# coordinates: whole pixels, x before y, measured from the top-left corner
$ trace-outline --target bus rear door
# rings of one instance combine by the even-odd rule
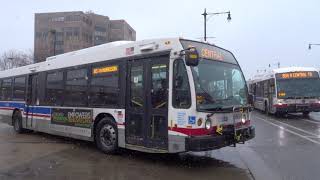
[[[34,106],[37,105],[37,101],[38,89],[37,90],[38,84],[38,74],[30,74],[28,78],[28,92],[27,96],[26,117],[26,128],[34,128],[33,117],[34,110]]]

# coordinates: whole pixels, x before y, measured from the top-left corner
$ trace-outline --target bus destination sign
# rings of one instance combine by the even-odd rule
[[[93,74],[93,75],[105,73],[115,72],[118,71],[118,66],[108,66],[104,67],[100,67],[94,68],[92,72]]]
[[[205,48],[204,47],[201,51],[200,56],[207,59],[210,59],[222,61],[224,60],[224,58],[221,52],[215,51],[216,50],[212,50]]]
[[[276,75],[277,79],[294,79],[311,78],[318,78],[319,76],[317,72],[311,71],[303,71],[299,72],[292,72],[284,73],[280,73]]]
[[[52,124],[61,125],[71,126],[78,127],[86,128],[90,128],[92,123],[92,112],[91,110],[83,109],[67,109],[57,108],[53,108],[51,112],[51,122]]]
[[[200,58],[212,60],[221,61],[230,63],[234,64],[238,64],[236,60],[232,54],[228,51],[218,47],[217,46],[205,43],[187,40],[181,40],[181,43],[184,49],[188,49],[188,48],[192,47],[196,48],[199,54]]]

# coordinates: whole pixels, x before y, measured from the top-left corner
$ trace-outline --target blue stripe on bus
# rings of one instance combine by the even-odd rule
[[[51,114],[51,108],[45,107],[29,107],[29,113],[44,114]],[[25,113],[27,110],[27,108],[25,108]]]
[[[27,112],[27,106],[26,108],[25,103],[21,102],[0,102],[0,109],[1,107],[8,108],[13,108],[24,109],[25,112]],[[51,113],[51,108],[46,107],[42,107],[34,106],[33,107],[29,107],[29,113],[43,114],[47,114],[50,115]]]
[[[17,102],[0,102],[0,107],[9,107],[22,109],[25,108],[25,103]]]

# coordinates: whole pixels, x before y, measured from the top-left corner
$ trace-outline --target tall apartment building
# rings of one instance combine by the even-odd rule
[[[34,48],[34,54],[35,62],[45,61],[47,57],[64,53],[81,49],[114,41],[125,40],[136,40],[136,31],[124,20],[110,20],[109,17],[92,13],[93,12],[86,13],[80,11],[66,12],[44,13],[35,13],[35,25]]]

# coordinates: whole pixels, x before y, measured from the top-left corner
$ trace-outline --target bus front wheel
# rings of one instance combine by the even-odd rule
[[[16,133],[20,133],[19,134],[24,132],[24,129],[22,127],[22,116],[20,111],[16,110],[13,115],[12,120],[14,121],[12,121],[14,129]]]
[[[106,153],[115,153],[118,148],[118,137],[117,126],[112,119],[108,117],[104,117],[97,125],[95,135],[95,139],[97,147],[103,152]]]

